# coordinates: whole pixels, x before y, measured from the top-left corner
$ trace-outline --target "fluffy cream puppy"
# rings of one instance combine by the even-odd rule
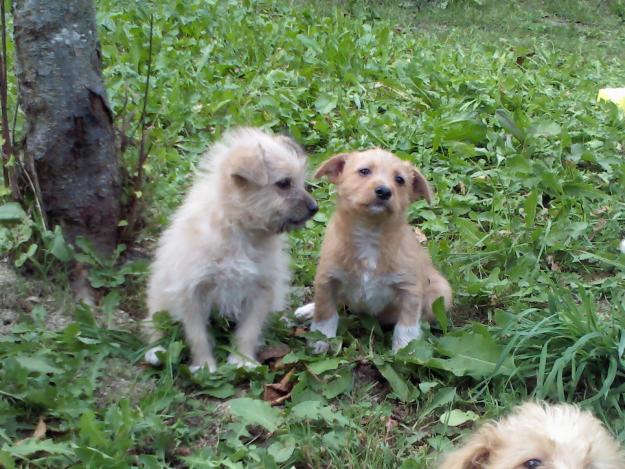
[[[543,404],[529,402],[519,406],[507,417],[498,422],[491,422],[484,425],[459,449],[449,454],[438,468],[440,469],[625,469],[625,457],[618,444],[597,418],[590,413],[568,404]]]
[[[337,155],[324,162],[316,172],[316,177],[326,177],[336,185],[337,195],[336,209],[326,229],[314,284],[314,303],[299,308],[295,313],[300,319],[312,316],[311,330],[321,332],[328,337],[335,337],[339,318],[337,312],[339,306],[346,305],[352,313],[362,313],[375,316],[381,323],[394,325],[392,349],[397,351],[422,335],[420,324],[422,318],[433,319],[432,305],[435,300],[442,297],[446,308],[451,308],[452,292],[450,285],[434,266],[428,253],[419,243],[406,218],[407,209],[412,202],[421,198],[431,201],[431,191],[425,178],[415,167],[386,151],[377,148],[370,150]],[[319,341],[314,344],[314,352],[321,353],[329,347],[326,341]]]
[[[203,156],[199,173],[181,207],[177,210],[169,227],[161,237],[152,267],[147,296],[149,315],[143,325],[151,343],[161,338],[161,332],[153,327],[152,315],[160,311],[167,311],[173,319],[182,323],[186,340],[192,356],[191,367],[193,371],[205,366],[211,371],[216,369],[210,336],[207,330],[210,313],[215,312],[237,322],[233,345],[237,352],[230,355],[227,361],[239,365],[252,365],[264,322],[270,312],[283,309],[290,279],[284,232],[303,225],[318,209],[316,202],[305,189],[306,157],[300,147],[287,137],[273,136],[255,128],[240,128],[229,132]],[[163,348],[154,348],[145,353],[148,363],[158,364],[156,353]]]

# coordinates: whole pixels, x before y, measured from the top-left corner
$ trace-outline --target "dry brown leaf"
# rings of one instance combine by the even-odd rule
[[[596,233],[604,229],[607,224],[608,220],[604,218],[600,218],[602,219],[599,219],[593,228],[593,233]]]
[[[593,215],[598,216],[600,215],[608,212],[609,208],[608,206],[602,206],[593,210],[592,213]]]
[[[188,447],[184,446],[179,446],[175,451],[176,454],[180,456],[189,456],[192,454],[192,450]]]
[[[43,418],[43,416],[41,416],[35,429],[32,436],[33,439],[40,439],[44,437],[45,437],[47,431],[47,427]]]
[[[546,259],[549,266],[550,270],[556,272],[560,272],[561,268],[558,262],[557,263],[552,255],[548,255]]]
[[[42,415],[39,420],[31,437],[20,440],[15,443],[15,445],[19,445],[27,441],[32,440],[38,440],[45,437],[47,431],[47,427]]]
[[[278,359],[283,357],[291,351],[288,345],[281,343],[274,346],[264,348],[258,353],[257,358],[260,363],[263,363],[271,359]]]
[[[389,434],[398,424],[396,420],[389,416],[386,421],[385,426],[385,431],[387,438]]]
[[[287,374],[285,374],[279,382],[275,383],[266,384],[263,395],[263,400],[269,402],[272,406],[279,405],[290,397],[293,386],[293,383],[290,382],[294,374],[295,369],[291,369]]]

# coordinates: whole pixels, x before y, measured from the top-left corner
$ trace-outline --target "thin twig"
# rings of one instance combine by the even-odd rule
[[[16,103],[12,121],[11,132],[11,141],[13,144],[13,150],[15,154],[16,131],[17,125],[17,120],[19,109],[19,101],[16,102]]]
[[[148,66],[145,87],[144,94],[143,107],[140,119],[141,127],[141,137],[139,151],[139,158],[137,172],[136,182],[140,184],[143,176],[143,165],[147,156],[144,150],[145,144],[145,140],[146,118],[148,98],[150,79],[151,75],[152,61],[153,33],[153,15],[150,15],[150,22],[149,44],[148,57]]]
[[[131,189],[130,200],[128,204],[127,217],[127,224],[122,237],[128,242],[132,241],[130,238],[134,230],[136,222],[139,199],[137,194],[143,183],[144,172],[143,168],[149,152],[145,150],[146,138],[146,120],[150,81],[152,70],[153,32],[153,14],[150,18],[149,41],[148,58],[146,80],[144,90],[143,106],[139,122],[139,126],[141,129],[141,136],[139,144],[136,172],[131,185]]]
[[[0,59],[0,103],[3,141],[2,151],[3,155],[3,171],[4,183],[10,187],[12,196],[14,200],[19,200],[19,189],[17,184],[15,168],[10,166],[13,153],[13,149],[9,124],[8,108],[7,103],[8,89],[7,68],[6,25],[5,0],[0,0],[0,24],[2,44],[2,51]]]

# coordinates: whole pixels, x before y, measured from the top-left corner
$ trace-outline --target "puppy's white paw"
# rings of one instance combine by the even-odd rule
[[[314,303],[310,303],[296,309],[294,313],[295,317],[301,321],[305,321],[310,320],[313,318],[315,307]]]
[[[328,338],[332,338],[336,337],[339,319],[338,314],[334,313],[329,319],[321,321],[313,321],[310,328],[311,332],[316,331],[320,332]],[[314,354],[320,354],[327,351],[329,349],[329,345],[326,341],[320,340],[312,343],[312,349]],[[314,304],[312,304],[313,308],[314,310]]]
[[[620,244],[619,248],[621,252],[621,253],[625,254],[625,239],[623,239]]]
[[[144,356],[144,361],[149,364],[153,366],[158,366],[162,363],[157,355],[158,352],[166,353],[166,349],[161,346],[153,347],[147,351]]]
[[[210,373],[214,373],[215,372],[217,368],[215,363],[210,361],[205,361],[204,363],[191,365],[189,367],[189,371],[194,374],[201,370],[202,368],[206,368]]]
[[[312,349],[313,354],[321,354],[325,352],[329,349],[329,343],[324,341],[319,341],[313,342]]]
[[[234,365],[238,368],[255,369],[259,364],[259,363],[247,357],[240,355],[231,353],[227,358],[227,362]]]
[[[392,342],[392,352],[396,353],[407,345],[413,340],[421,339],[422,335],[422,331],[420,325],[418,324],[411,326],[405,326],[398,324],[395,326],[394,331]]]

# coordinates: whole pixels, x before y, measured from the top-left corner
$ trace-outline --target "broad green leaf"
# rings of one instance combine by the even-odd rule
[[[318,375],[330,370],[334,370],[338,368],[342,363],[345,363],[345,360],[338,358],[330,358],[319,361],[310,363],[306,366],[310,372],[316,375]]]
[[[94,413],[90,410],[88,410],[80,417],[79,423],[80,435],[84,438],[86,438],[90,445],[94,445],[101,448],[105,448],[111,443],[105,435],[102,429],[102,423],[98,421]]]
[[[236,392],[236,388],[230,383],[225,383],[217,387],[207,387],[203,389],[203,392],[213,397],[220,399],[224,399],[233,396]]]
[[[50,439],[42,440],[28,439],[17,444],[10,446],[3,446],[2,450],[5,452],[17,457],[24,458],[36,453],[42,452],[51,455],[72,455],[73,453],[72,449],[69,443],[56,443]]]
[[[18,203],[14,202],[10,202],[0,206],[0,222],[13,222],[22,220],[27,218],[27,215]]]
[[[105,295],[101,302],[102,306],[102,310],[105,315],[112,315],[118,309],[120,302],[120,296],[118,291],[112,291]]]
[[[434,350],[431,343],[425,340],[414,340],[397,352],[395,356],[397,361],[422,365],[426,364],[433,356]]]
[[[271,432],[275,431],[280,421],[280,412],[262,400],[247,398],[237,398],[229,401],[230,410],[232,414],[239,418],[244,424],[254,424],[259,425]]]
[[[63,370],[59,368],[50,364],[48,360],[40,357],[28,356],[16,356],[14,358],[20,366],[24,368],[29,371],[41,373],[59,373]]]
[[[423,468],[423,464],[412,458],[406,458],[398,468],[399,469],[421,469]]]
[[[406,382],[400,377],[392,366],[386,363],[383,364],[378,366],[377,367],[380,372],[389,383],[393,391],[401,401],[406,402],[410,399],[410,390]]]
[[[441,338],[436,345],[437,350],[449,359],[432,359],[427,365],[449,371],[458,376],[470,376],[476,379],[480,379],[496,374],[510,375],[516,370],[511,357],[505,357],[499,366],[503,347],[495,343],[491,337],[479,334],[462,332],[456,335],[449,335]]]
[[[435,381],[430,381],[432,382],[420,382],[418,385],[419,390],[424,394],[428,393],[431,390],[440,385],[440,383]]]
[[[456,395],[456,387],[445,387],[440,389],[436,392],[432,398],[420,413],[421,417],[424,417],[428,415],[438,408],[446,406],[451,403],[455,399]]]
[[[606,194],[592,185],[587,183],[581,182],[568,182],[562,185],[563,192],[567,195],[577,197],[586,197],[590,199],[601,199],[606,197]]]
[[[34,256],[38,249],[38,245],[33,243],[29,247],[27,251],[21,254],[20,255],[15,261],[15,266],[19,268],[23,266],[27,260]]]
[[[333,399],[341,394],[349,391],[352,389],[353,381],[353,376],[352,371],[350,367],[345,367],[341,369],[336,379],[330,381],[323,386],[323,394],[326,399]]]
[[[561,129],[559,125],[554,122],[543,122],[530,125],[530,126],[527,130],[528,134],[534,137],[549,137],[558,135],[561,133]]]
[[[456,218],[454,222],[462,236],[465,239],[469,242],[477,245],[482,239],[485,235],[474,222],[466,218]]]
[[[438,297],[433,303],[432,306],[432,311],[440,326],[443,332],[443,334],[447,334],[448,326],[448,318],[445,309],[444,301],[442,297]]]
[[[453,409],[440,415],[439,419],[442,424],[453,427],[459,426],[469,421],[475,421],[480,417],[472,411],[462,411],[458,409]]]
[[[498,109],[495,114],[501,126],[512,135],[520,142],[523,143],[525,140],[525,135],[523,131],[519,128],[507,111],[502,109]]]
[[[535,217],[537,208],[537,204],[539,192],[535,189],[530,192],[530,193],[524,202],[525,218],[525,226],[528,228],[532,228],[534,225]]]
[[[475,143],[476,144],[482,142],[486,137],[486,126],[478,119],[474,117],[461,115],[452,118],[443,122],[441,125],[445,127],[442,137],[444,141],[454,141]]]
[[[72,253],[67,244],[59,228],[54,232],[54,236],[50,250],[51,254],[61,261],[67,263],[72,259]]]
[[[290,415],[293,418],[300,420],[313,420],[319,418],[321,409],[325,405],[320,401],[303,401],[296,405],[291,408]]]
[[[315,108],[319,114],[325,115],[329,113],[336,108],[337,104],[337,97],[328,95],[320,95],[315,102]]]
[[[295,449],[296,445],[296,439],[292,436],[287,436],[271,444],[268,448],[268,452],[274,459],[278,463],[283,463],[287,461],[292,455]]]

